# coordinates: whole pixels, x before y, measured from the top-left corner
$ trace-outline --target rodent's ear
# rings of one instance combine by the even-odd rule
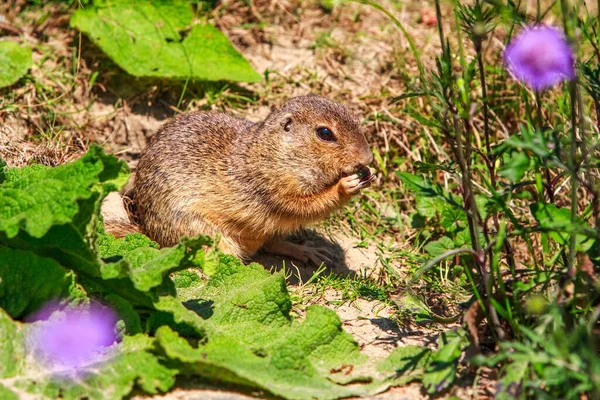
[[[281,122],[282,129],[286,132],[290,132],[292,127],[293,120],[292,118],[292,114],[288,113],[289,114],[285,114],[282,119]]]

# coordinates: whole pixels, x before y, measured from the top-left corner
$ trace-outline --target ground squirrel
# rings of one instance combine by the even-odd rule
[[[250,256],[263,247],[269,252],[319,264],[329,260],[326,251],[287,242],[284,237],[305,224],[322,219],[372,182],[373,176],[368,166],[373,158],[357,116],[344,106],[319,96],[310,95],[293,98],[272,112],[263,122],[255,123],[222,113],[199,112],[181,115],[168,122],[157,132],[141,155],[134,182],[134,198],[138,222],[142,231],[162,246],[172,246],[183,236],[202,234],[213,236],[220,234],[219,249],[242,258]]]

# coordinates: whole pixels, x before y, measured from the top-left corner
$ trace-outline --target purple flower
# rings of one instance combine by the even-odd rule
[[[33,325],[28,341],[31,345],[37,358],[49,368],[56,371],[75,372],[82,367],[100,361],[112,344],[116,342],[115,324],[118,319],[117,315],[110,309],[98,303],[93,302],[86,306],[69,308],[62,310],[52,303],[45,306],[30,319],[40,321]]]
[[[521,81],[533,89],[539,91],[551,87],[564,80],[570,80],[575,78],[574,57],[572,51],[563,34],[559,29],[548,26],[541,25],[533,27],[528,27],[521,31],[507,46],[504,55],[504,59],[508,69],[515,79]]]

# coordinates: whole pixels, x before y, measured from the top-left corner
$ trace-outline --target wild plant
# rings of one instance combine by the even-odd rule
[[[436,269],[439,263],[452,257],[464,268],[472,298],[464,324],[470,335],[471,355],[480,351],[480,337],[488,335],[494,344],[481,355],[469,358],[471,365],[502,366],[497,398],[597,398],[600,394],[600,375],[598,350],[599,284],[596,272],[600,264],[600,200],[598,114],[600,87],[600,42],[598,13],[584,1],[555,1],[546,8],[539,0],[533,14],[526,12],[524,3],[494,0],[444,3],[435,0],[440,49],[433,69],[421,73],[412,83],[411,89],[397,100],[405,103],[407,114],[434,132],[437,145],[443,148],[447,157],[416,165],[412,173],[398,173],[405,186],[416,195],[417,206],[430,210],[425,228],[435,231],[426,247],[431,258],[417,273],[412,282]],[[478,332],[478,322],[484,319],[489,329]],[[417,97],[426,104],[422,108],[410,103]]]

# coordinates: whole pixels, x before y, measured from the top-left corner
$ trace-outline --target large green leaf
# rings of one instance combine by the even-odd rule
[[[85,296],[84,292],[75,282],[75,276],[72,271],[64,269],[54,260],[37,256],[33,253],[0,246],[0,307],[14,318],[20,317],[38,309],[43,303],[51,299],[60,297],[68,299]]]
[[[25,251],[12,265],[6,282],[35,274],[37,263],[29,263],[30,259],[37,259],[34,255],[55,261],[48,273],[60,267],[75,271],[79,282],[91,288],[96,295],[113,293],[137,306],[152,307],[153,294],[148,291],[160,285],[168,273],[189,266],[197,250],[204,244],[211,243],[207,238],[183,241],[176,247],[157,250],[157,245],[142,235],[132,235],[120,240],[96,230],[102,197],[110,190],[118,188],[126,182],[123,176],[124,164],[113,156],[105,155],[99,147],[92,147],[86,154],[76,161],[53,168],[39,166],[5,169],[6,179],[0,186],[0,244]],[[34,305],[49,297],[46,292],[40,291],[36,297],[27,297],[33,292],[23,289],[20,297],[21,306],[30,309],[29,302]],[[17,315],[16,303],[10,314]],[[42,279],[43,274],[33,280]]]
[[[122,239],[115,239],[112,235],[103,234],[98,237],[99,254],[104,260],[112,262],[101,264],[101,275],[103,279],[111,279],[128,277],[136,289],[142,292],[146,292],[160,285],[167,274],[191,266],[197,250],[202,246],[211,244],[211,240],[207,237],[202,236],[195,239],[184,239],[176,246],[169,248],[157,249],[156,244],[146,237],[140,234],[129,235]]]
[[[77,11],[72,15],[71,24],[84,33],[122,68],[132,75],[142,77],[162,77],[180,79],[191,79],[212,81],[221,80],[252,82],[260,81],[261,77],[237,51],[231,44],[225,35],[211,25],[196,23],[190,2],[181,0],[137,1],[133,7],[131,2],[120,0],[95,1],[94,6]]]
[[[231,383],[259,388],[288,399],[331,399],[368,393],[372,389],[368,386],[346,386],[336,383],[340,369],[344,366],[355,366],[364,362],[366,357],[360,355],[358,346],[348,334],[342,330],[339,319],[334,312],[323,307],[314,306],[308,309],[306,319],[300,324],[291,324],[287,327],[274,329],[267,325],[263,327],[275,343],[262,346],[250,346],[243,339],[226,333],[210,335],[208,341],[194,349],[167,327],[161,327],[157,332],[157,338],[169,357],[179,360],[187,364],[187,368],[205,377]]]
[[[22,331],[21,326],[13,321],[7,313],[0,308],[0,338],[2,338],[2,344],[0,347],[0,378],[10,378],[16,376],[22,369],[25,363],[25,342]]]
[[[169,296],[160,298],[156,304],[156,308],[172,313],[178,323],[184,323],[195,328],[206,336],[206,340],[195,349],[171,330],[165,327],[159,328],[156,334],[159,342],[168,356],[184,362],[187,369],[205,377],[235,384],[259,388],[283,397],[293,399],[326,399],[365,394],[383,390],[392,383],[377,382],[373,385],[345,386],[341,384],[365,378],[361,375],[340,373],[342,367],[354,369],[364,365],[367,359],[351,336],[342,329],[340,320],[334,312],[323,307],[308,307],[305,320],[301,324],[290,317],[291,303],[282,273],[271,274],[258,264],[245,266],[233,257],[222,255],[219,268],[205,286],[199,280],[196,288],[186,279],[184,291],[178,288],[179,300]]]
[[[32,64],[32,54],[30,49],[12,41],[0,41],[0,88],[12,85],[18,81],[23,76],[27,73]]]
[[[177,371],[160,363],[159,358],[151,353],[154,347],[154,340],[144,335],[128,336],[110,352],[108,356],[100,362],[80,368],[77,379],[59,378],[28,354],[34,354],[43,345],[43,338],[36,339],[28,333],[49,321],[41,321],[31,324],[21,324],[11,320],[12,319],[0,308],[0,335],[2,342],[0,349],[0,399],[8,398],[12,395],[17,398],[106,399],[120,399],[129,394],[136,384],[147,393],[156,393],[167,390],[174,384],[174,377]]]
[[[115,157],[105,155],[99,147],[92,147],[89,152],[76,161],[53,168],[38,166],[9,169],[6,173],[6,180],[0,185],[0,233],[4,233],[8,239],[15,237],[21,230],[33,238],[42,238],[52,227],[72,222],[80,234],[86,235],[89,221],[96,210],[95,207],[98,203],[98,196],[104,189],[101,184],[118,178],[124,167],[124,163],[119,161]],[[86,220],[78,220],[76,216],[84,206],[86,213]],[[92,204],[84,204],[87,199],[93,199]]]
[[[8,311],[0,310],[0,396],[8,398],[34,394],[41,398],[120,398],[128,395],[136,384],[146,393],[167,390],[177,373],[190,373],[203,378],[255,388],[289,399],[327,399],[377,393],[392,385],[417,379],[422,368],[406,369],[408,361],[396,354],[383,368],[367,358],[350,334],[344,331],[340,320],[334,311],[318,306],[309,307],[302,322],[290,315],[292,305],[283,272],[271,274],[258,264],[244,265],[234,257],[202,249],[212,242],[206,237],[184,238],[174,247],[161,249],[144,235],[136,234],[118,240],[104,232],[99,220],[100,204],[107,191],[123,185],[122,164],[97,148],[93,148],[77,161],[54,168],[36,166],[19,169],[4,168],[5,179],[0,185],[0,306]],[[124,340],[104,363],[80,371],[85,378],[77,381],[54,380],[31,361],[35,347],[25,347],[27,332],[33,326],[12,321],[9,316],[20,317],[37,309],[47,300],[57,297],[68,301],[78,298],[99,298],[113,306],[122,318],[116,327]],[[416,362],[426,355],[408,353]],[[144,331],[156,334],[156,340],[144,335]],[[202,273],[186,267],[202,267]]]

